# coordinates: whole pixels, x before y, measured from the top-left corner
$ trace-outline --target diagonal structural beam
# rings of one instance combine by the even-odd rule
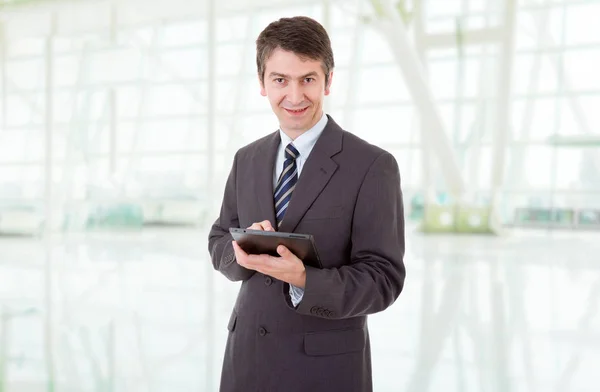
[[[462,32],[460,44],[465,45],[479,45],[489,43],[496,43],[501,40],[505,33],[503,28],[497,27],[492,27],[490,28],[473,29],[471,30]],[[458,44],[457,41],[457,35],[454,33],[437,33],[435,34],[428,34],[423,37],[422,43],[428,50],[433,49],[456,48]]]
[[[393,54],[396,59],[404,78],[407,87],[422,118],[428,119],[426,124],[422,125],[423,139],[428,144],[430,149],[440,162],[439,166],[445,180],[449,193],[458,199],[465,193],[465,182],[460,170],[457,159],[444,128],[442,120],[433,95],[427,82],[417,55],[409,40],[404,22],[396,10],[392,8],[390,4],[384,0],[371,0],[372,5],[376,12],[377,18],[371,21],[372,25],[380,31],[389,44]]]

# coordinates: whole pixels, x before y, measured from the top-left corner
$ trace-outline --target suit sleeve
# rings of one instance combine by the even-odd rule
[[[351,260],[340,268],[320,269],[306,266],[306,280],[304,296],[297,309],[298,313],[334,319],[368,315],[384,310],[395,301],[403,289],[405,276],[404,255],[405,250],[403,205],[399,169],[396,161],[392,155],[386,152],[376,159],[369,169],[362,183],[354,210],[351,239]]]
[[[214,269],[220,272],[232,281],[236,281],[247,280],[254,274],[254,270],[249,270],[237,264],[232,244],[233,239],[229,231],[230,227],[239,227],[239,223],[237,209],[237,200],[236,177],[238,154],[236,153],[231,171],[227,180],[222,204],[219,217],[213,224],[208,237],[208,247]]]

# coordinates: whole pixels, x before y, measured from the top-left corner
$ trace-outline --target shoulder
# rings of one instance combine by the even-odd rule
[[[275,131],[244,146],[238,149],[236,153],[236,160],[240,161],[254,160],[252,159],[260,158],[262,153],[263,154],[270,150],[273,146],[279,142],[279,131]]]
[[[329,120],[326,129],[328,134],[326,138],[329,152],[335,153],[336,157],[334,159],[340,164],[351,166],[356,169],[368,167],[381,157],[388,157],[394,159],[392,155],[381,147],[372,144],[340,126],[335,121],[332,117],[328,115]]]
[[[378,146],[372,144],[350,132],[342,129],[343,135],[343,143],[342,156],[345,161],[353,161],[360,165],[364,169],[368,170],[373,167],[386,166],[398,166],[395,157],[388,151]]]

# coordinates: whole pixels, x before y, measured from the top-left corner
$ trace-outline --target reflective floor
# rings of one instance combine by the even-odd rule
[[[228,317],[239,286],[213,271],[206,252],[206,233],[189,229],[151,229],[138,233],[86,234],[57,239],[47,245],[27,238],[0,238],[0,392],[66,391],[81,392],[181,392],[217,390]],[[408,236],[406,288],[397,302],[386,311],[370,318],[373,359],[374,387],[377,392],[391,391],[498,392],[518,391],[595,392],[599,390],[600,354],[600,233],[529,231],[510,232],[504,237],[462,236],[425,236],[411,231]]]

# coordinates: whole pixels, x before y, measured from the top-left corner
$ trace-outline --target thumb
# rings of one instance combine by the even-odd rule
[[[287,256],[289,254],[289,250],[283,245],[279,245],[277,248],[277,251],[280,256]]]

